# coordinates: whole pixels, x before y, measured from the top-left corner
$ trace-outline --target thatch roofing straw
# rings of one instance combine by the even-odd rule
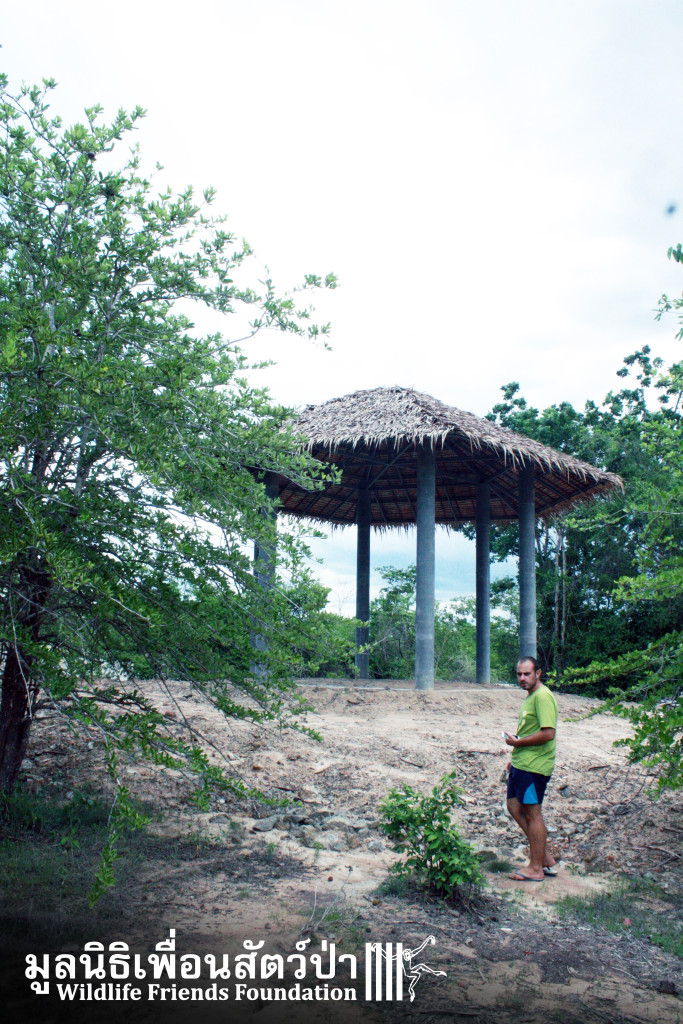
[[[371,488],[374,524],[379,526],[414,522],[416,446],[426,443],[435,448],[437,460],[437,522],[451,523],[474,518],[476,484],[484,479],[492,482],[492,517],[500,520],[517,518],[517,478],[520,467],[532,462],[537,468],[536,498],[538,515],[546,515],[586,498],[623,488],[621,478],[473,414],[447,405],[428,395],[403,387],[390,387],[356,392],[318,405],[307,406],[293,423],[295,431],[304,436],[305,443],[316,457],[342,468],[342,481],[304,502],[302,490],[292,485],[281,487],[280,501],[288,512],[338,524],[354,522],[359,486]]]

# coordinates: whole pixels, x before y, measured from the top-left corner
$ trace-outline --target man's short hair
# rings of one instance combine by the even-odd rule
[[[528,661],[532,663],[535,672],[538,672],[540,669],[540,665],[536,657],[532,656],[524,656],[520,657],[517,664]]]

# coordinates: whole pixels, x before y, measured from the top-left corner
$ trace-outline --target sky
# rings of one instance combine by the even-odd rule
[[[421,0],[345,0],[196,0],[192,3],[119,0],[113,7],[74,0],[34,0],[29,8],[6,4],[0,22],[1,62],[13,85],[54,76],[53,108],[67,119],[78,119],[84,106],[99,102],[108,114],[140,104],[148,111],[136,135],[147,165],[164,164],[159,184],[215,186],[230,229],[254,247],[259,274],[268,271],[282,290],[296,286],[306,273],[336,273],[341,287],[315,297],[319,320],[332,322],[331,349],[278,334],[249,344],[246,354],[278,363],[252,375],[281,404],[299,407],[362,389],[399,384],[484,416],[499,399],[502,385],[515,379],[530,403],[541,408],[566,399],[579,408],[621,384],[615,374],[624,356],[647,344],[668,361],[681,357],[674,319],[654,320],[659,295],[681,293],[681,268],[666,259],[667,248],[683,240],[683,11],[678,0]],[[332,610],[353,613],[355,532],[346,529],[315,545]],[[437,531],[437,597],[442,600],[474,591],[474,551],[470,541]],[[414,561],[414,532],[373,536],[372,595],[381,584],[376,568]]]

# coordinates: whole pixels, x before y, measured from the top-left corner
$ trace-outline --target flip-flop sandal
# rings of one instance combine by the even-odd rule
[[[535,878],[522,873],[523,872],[514,872],[508,876],[510,880],[516,881],[533,882],[543,882],[544,878]]]
[[[558,872],[552,868],[544,865],[543,872],[546,877],[558,877]]]

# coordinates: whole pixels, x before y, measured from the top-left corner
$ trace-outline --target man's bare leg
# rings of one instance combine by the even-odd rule
[[[515,798],[511,798],[507,800],[507,807],[512,817],[522,830],[532,846],[529,830],[529,819],[527,813],[529,809],[536,809],[540,817],[545,837],[543,841],[543,854],[542,867],[552,867],[556,864],[556,860],[552,854],[547,850],[547,835],[541,812],[540,805],[523,805]],[[530,851],[530,861],[532,860]]]
[[[541,810],[541,805],[524,805],[527,827],[527,832],[530,848],[530,855],[527,873],[533,877],[543,877],[543,872],[546,856],[547,833]]]

